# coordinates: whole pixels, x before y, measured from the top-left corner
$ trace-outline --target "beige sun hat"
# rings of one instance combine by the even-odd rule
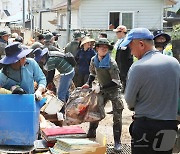
[[[82,40],[80,46],[81,48],[83,44],[84,45],[86,43],[91,42],[95,42],[95,40],[89,37],[85,36]]]
[[[18,33],[14,32],[16,33],[12,33],[11,37],[13,38],[17,38],[19,36]]]

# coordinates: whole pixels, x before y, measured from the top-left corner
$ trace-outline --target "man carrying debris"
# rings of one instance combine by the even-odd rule
[[[98,93],[103,96],[104,100],[104,104],[102,104],[104,107],[108,100],[111,100],[113,109],[113,124],[114,144],[115,142],[114,150],[116,151],[120,151],[121,149],[120,139],[121,135],[122,125],[122,119],[123,103],[121,99],[120,92],[120,82],[119,71],[116,61],[111,58],[109,52],[107,52],[113,48],[109,41],[105,38],[100,38],[98,42],[96,44],[97,54],[91,59],[90,68],[90,73],[89,78],[86,84],[81,87],[84,88],[89,88],[92,84],[92,83],[97,75],[97,79],[100,85],[95,90],[96,93]],[[90,127],[88,132],[87,137],[91,138],[95,138],[96,136],[96,130],[98,126],[99,122],[92,122],[91,124],[90,122]]]

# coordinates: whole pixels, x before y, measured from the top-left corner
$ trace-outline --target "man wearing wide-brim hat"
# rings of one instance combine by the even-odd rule
[[[42,93],[45,89],[46,85],[46,80],[45,76],[37,63],[34,59],[30,58],[26,58],[26,56],[33,50],[26,48],[28,47],[22,46],[20,42],[15,42],[5,47],[5,57],[0,60],[0,63],[3,64],[3,68],[0,73],[0,87],[2,87],[10,90],[12,86],[18,85],[19,86],[29,94],[31,94],[35,93],[35,95],[38,100],[42,99]],[[38,84],[38,88],[35,92],[34,86],[34,82],[35,80]]]
[[[6,31],[0,31],[0,60],[4,54],[5,56],[5,51],[4,51],[6,46],[8,45],[8,39],[10,34]]]
[[[89,78],[86,84],[81,87],[84,88],[88,88],[90,87],[96,76],[100,85],[101,86],[94,89],[93,87],[92,87],[96,93],[99,93],[104,99],[104,104],[99,104],[104,107],[108,100],[111,100],[113,108],[113,129],[114,141],[115,145],[114,146],[114,150],[119,152],[121,149],[120,139],[121,135],[122,123],[122,117],[123,103],[121,99],[120,92],[120,83],[119,70],[116,62],[111,57],[109,53],[109,51],[113,49],[113,47],[110,43],[106,38],[102,38],[100,39],[99,39],[95,46],[96,46],[97,54],[91,59],[90,66],[90,73]],[[96,136],[96,130],[98,126],[98,122],[91,122],[90,125],[89,130],[87,136],[90,138],[95,138]]]

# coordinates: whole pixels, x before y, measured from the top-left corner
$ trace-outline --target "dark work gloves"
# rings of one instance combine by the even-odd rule
[[[25,91],[21,88],[20,87],[16,87],[12,92],[12,94],[27,94],[26,91]]]

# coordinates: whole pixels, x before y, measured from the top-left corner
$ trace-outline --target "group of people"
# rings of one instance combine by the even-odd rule
[[[169,35],[160,30],[156,31],[152,34],[147,28],[134,28],[127,34],[127,28],[120,24],[116,29],[112,30],[116,33],[118,40],[114,46],[108,41],[106,33],[101,33],[97,41],[87,36],[82,37],[81,31],[75,31],[73,35],[74,40],[67,44],[64,51],[60,48],[55,40],[55,35],[49,32],[38,36],[38,41],[33,44],[30,49],[26,47],[19,42],[14,42],[4,47],[4,51],[1,50],[0,53],[5,53],[5,57],[0,60],[2,67],[0,74],[0,87],[9,90],[15,85],[20,86],[25,92],[30,94],[35,93],[36,98],[40,100],[45,89],[48,85],[52,84],[56,68],[60,74],[60,79],[57,94],[59,99],[66,103],[69,97],[69,88],[73,80],[75,85],[79,87],[86,88],[91,87],[94,80],[98,80],[99,86],[96,87],[95,92],[103,97],[104,101],[103,105],[104,107],[109,99],[112,103],[114,146],[114,150],[118,152],[122,150],[121,144],[122,120],[123,102],[120,95],[125,92],[125,100],[130,110],[134,111],[133,122],[130,127],[130,132],[132,139],[131,147],[132,149],[132,154],[142,154],[146,153],[153,154],[160,152],[171,154],[177,129],[177,123],[176,119],[177,113],[180,84],[180,69],[179,62],[171,56],[164,55],[164,49],[171,39]],[[91,122],[89,128],[87,135],[90,138],[95,138],[97,129],[99,122]],[[71,51],[77,62],[77,66],[72,66],[63,55]],[[5,38],[4,43],[8,43],[4,33],[0,32],[0,39]],[[34,81],[38,83],[38,88],[34,90]],[[139,60],[133,63],[134,56]],[[158,138],[158,134],[163,134],[163,137]],[[65,108],[62,108],[61,112],[64,113]],[[54,91],[56,94],[56,87]]]

